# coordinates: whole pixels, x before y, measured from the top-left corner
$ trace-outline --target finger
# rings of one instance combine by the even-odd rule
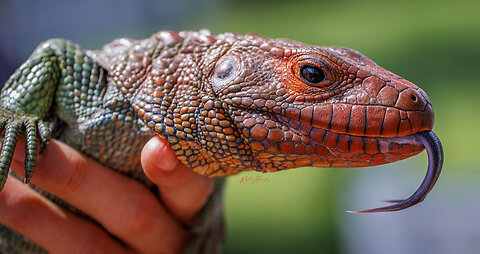
[[[96,225],[89,221],[82,219],[59,207],[13,177],[9,177],[4,189],[0,194],[0,223],[24,235],[51,253],[104,253],[108,252],[117,253],[125,253],[129,252],[125,247],[118,242],[112,239],[106,232]]]
[[[168,144],[160,136],[155,136],[145,145],[142,151],[141,158],[142,166],[149,179],[159,187],[161,199],[168,209],[179,219],[188,224],[192,222],[195,216],[204,205],[207,199],[213,190],[213,180],[207,177],[196,174],[189,168],[180,162],[176,157],[174,152]]]
[[[38,159],[37,170],[32,178],[33,183],[67,201],[99,222],[106,230],[137,250],[143,252],[161,252],[170,253],[177,252],[182,246],[186,233],[183,228],[160,203],[156,197],[142,184],[107,168],[86,157],[77,151],[61,142],[52,140],[47,150]],[[19,174],[23,171],[22,159],[23,153],[16,151],[12,165],[12,169]]]

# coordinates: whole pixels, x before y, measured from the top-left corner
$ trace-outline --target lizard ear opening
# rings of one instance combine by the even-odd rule
[[[229,56],[219,59],[215,66],[212,78],[213,88],[217,93],[222,90],[229,84],[238,77],[240,71],[240,65],[236,58]]]

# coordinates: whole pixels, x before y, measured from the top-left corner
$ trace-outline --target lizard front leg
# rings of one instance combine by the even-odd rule
[[[50,138],[50,131],[43,120],[51,114],[53,108],[62,114],[64,119],[68,119],[85,111],[85,105],[77,104],[79,98],[85,97],[85,89],[93,85],[98,88],[96,84],[100,82],[102,74],[89,57],[75,44],[61,39],[52,39],[41,44],[28,59],[9,79],[0,93],[0,130],[2,142],[2,149],[0,153],[0,191],[3,187],[6,180],[18,137],[22,135],[25,136],[26,145],[25,150],[25,182],[28,183],[33,174],[36,165],[37,145],[38,138],[44,151]]]

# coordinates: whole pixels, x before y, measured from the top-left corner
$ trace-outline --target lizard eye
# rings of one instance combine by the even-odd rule
[[[320,83],[326,79],[326,75],[324,71],[320,68],[316,66],[310,65],[303,65],[299,70],[300,78],[301,76],[302,80],[312,85],[315,85]]]

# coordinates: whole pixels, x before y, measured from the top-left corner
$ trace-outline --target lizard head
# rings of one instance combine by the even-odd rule
[[[247,35],[246,39],[228,49],[218,60],[208,76],[214,95],[227,106],[232,122],[250,150],[256,169],[267,172],[304,166],[331,167],[359,167],[379,165],[393,162],[413,156],[427,148],[429,159],[428,173],[421,185],[413,195],[405,200],[392,201],[394,205],[356,212],[380,212],[401,210],[421,202],[433,187],[440,174],[443,162],[443,152],[439,140],[432,131],[434,124],[434,113],[429,99],[424,91],[412,83],[384,69],[365,56],[351,49],[336,47],[316,47],[286,40],[270,40],[254,35]]]
[[[214,37],[207,33],[162,33],[156,35],[163,41],[181,41],[172,53],[162,53],[157,59],[153,59],[152,70],[143,83],[143,92],[138,92],[132,103],[149,126],[169,141],[180,159],[199,173],[211,176],[225,176],[248,170],[270,172],[306,166],[323,167],[363,167],[390,163],[416,155],[427,148],[440,163],[441,147],[435,145],[439,141],[433,133],[434,116],[431,104],[425,92],[412,83],[382,68],[366,57],[354,50],[337,47],[315,47],[284,39],[272,40],[253,34],[243,36],[227,33]],[[413,200],[397,204],[389,210],[398,210],[419,202],[434,185],[442,165],[431,163],[429,174]],[[161,70],[155,72],[157,64]]]
[[[424,149],[423,145],[411,138],[405,138],[414,133],[432,130],[434,121],[432,106],[425,92],[410,82],[382,68],[366,57],[350,49],[335,47],[315,47],[285,40],[265,40],[256,36],[231,46],[216,62],[208,76],[214,95],[220,101],[225,104],[233,126],[235,126],[251,152],[256,169],[267,172],[304,166],[331,167],[358,167],[378,165],[393,162],[418,154]]]

